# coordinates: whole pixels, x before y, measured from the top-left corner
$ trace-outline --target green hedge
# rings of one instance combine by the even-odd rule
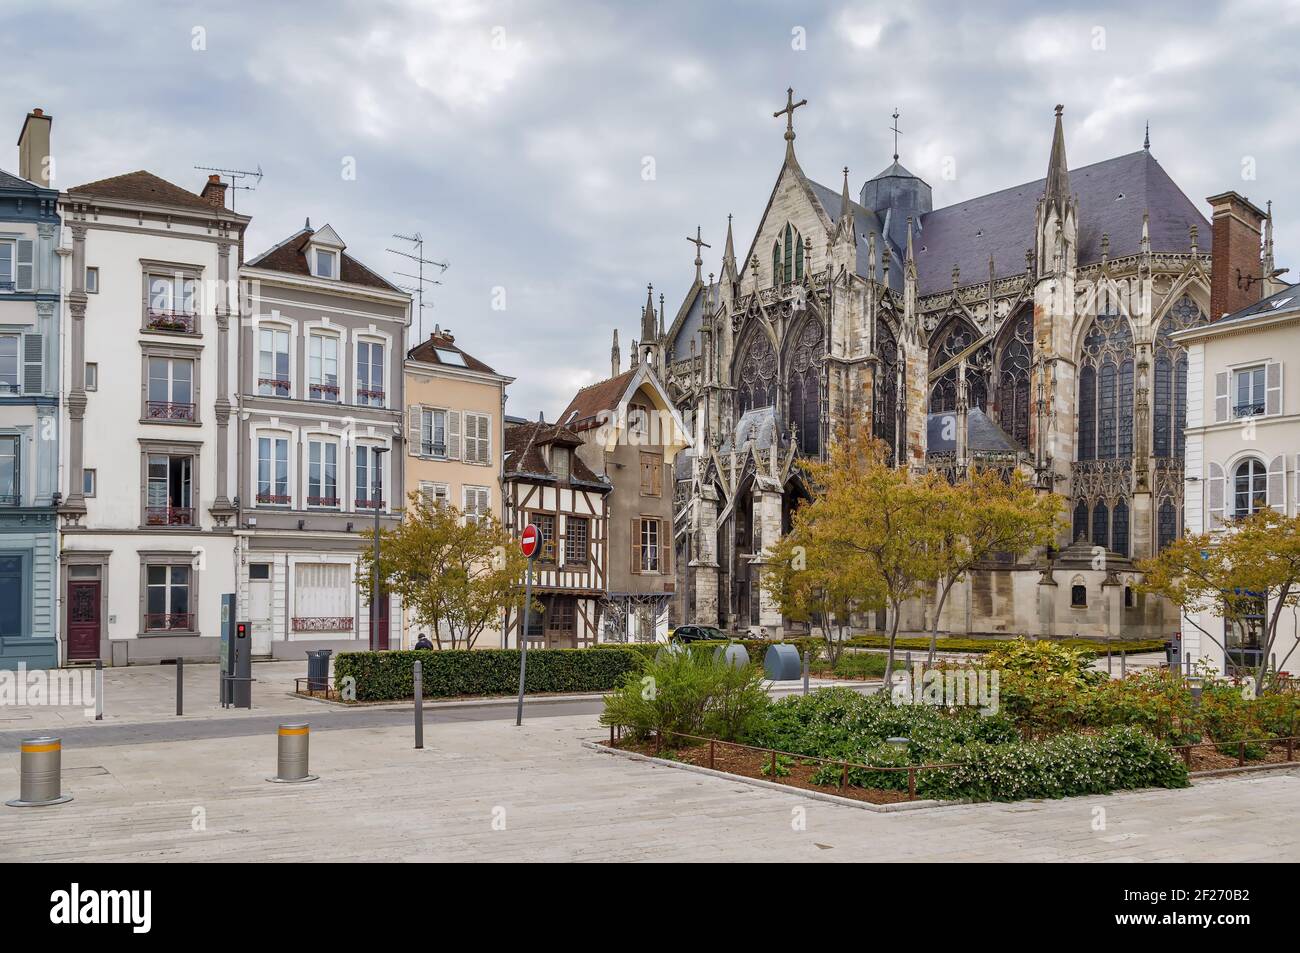
[[[937,651],[976,652],[986,652],[998,647],[1004,647],[1014,640],[947,638],[941,636],[937,642]],[[1109,646],[1111,653],[1160,651],[1164,651],[1164,641],[1157,639],[1142,640],[1113,640]],[[1099,639],[1051,639],[1050,644],[1091,651],[1103,656],[1107,650],[1107,644]],[[929,637],[897,637],[894,645],[898,651],[929,651]],[[874,636],[859,635],[846,640],[846,645],[864,648],[888,648],[888,637]]]
[[[519,650],[432,650],[340,653],[334,660],[334,685],[341,688],[348,677],[355,678],[356,701],[383,701],[413,698],[413,664],[418,658],[423,664],[423,695],[427,698],[509,695],[518,691]],[[622,650],[594,651],[583,649],[530,649],[527,654],[526,693],[606,692],[622,684],[627,673],[639,671],[645,662],[642,653],[618,646]]]

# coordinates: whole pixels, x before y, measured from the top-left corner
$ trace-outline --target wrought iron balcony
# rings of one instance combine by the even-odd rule
[[[193,627],[193,613],[146,613],[145,618],[145,631],[191,631]]]
[[[196,316],[193,312],[162,310],[150,308],[147,315],[146,326],[149,330],[188,333],[195,333],[197,326]]]
[[[167,526],[193,526],[194,507],[169,506],[151,506],[146,508],[146,524],[152,526],[160,525]]]
[[[446,443],[422,443],[420,450],[421,455],[427,456],[446,457]]]
[[[1265,415],[1265,405],[1263,401],[1246,402],[1238,403],[1233,408],[1234,418],[1238,418]]]
[[[0,506],[17,506],[21,505],[21,495],[5,493],[6,494],[0,494]]]
[[[386,391],[373,389],[359,388],[357,393],[359,401],[364,404],[383,405]]]
[[[172,420],[195,421],[195,404],[190,403],[155,401],[147,401],[147,417],[151,420]]]
[[[14,292],[16,289],[16,284],[12,281],[0,281],[0,292]]]
[[[334,632],[349,631],[353,630],[353,619],[349,617],[293,617],[291,621],[292,630],[299,631]]]

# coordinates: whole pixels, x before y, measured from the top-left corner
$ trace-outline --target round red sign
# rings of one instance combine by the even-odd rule
[[[520,537],[520,547],[521,551],[525,557],[532,558],[539,548],[541,541],[540,533],[536,525],[529,524],[525,526]]]

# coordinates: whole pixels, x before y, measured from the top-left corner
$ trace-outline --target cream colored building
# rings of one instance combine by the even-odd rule
[[[485,513],[502,520],[502,444],[505,389],[514,379],[497,373],[494,369],[459,348],[451,331],[436,327],[432,334],[409,351],[404,365],[407,433],[404,481],[409,492],[420,492],[430,503],[450,503],[470,518]],[[402,648],[413,647],[422,629],[409,612],[403,612]],[[489,648],[501,646],[500,631],[484,631],[474,647]]]
[[[1289,286],[1210,324],[1175,334],[1188,353],[1186,456],[1186,532],[1231,533],[1233,521],[1269,506],[1290,517],[1300,512],[1300,286]],[[1208,656],[1221,671],[1228,666],[1257,666],[1262,646],[1264,614],[1256,621],[1230,626],[1209,611],[1183,622],[1184,650],[1194,659]],[[1279,670],[1294,672],[1300,663],[1295,614],[1283,612],[1272,657]]]

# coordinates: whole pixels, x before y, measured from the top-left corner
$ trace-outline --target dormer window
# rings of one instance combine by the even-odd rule
[[[339,274],[338,263],[338,252],[321,248],[311,248],[311,258],[312,272],[315,277],[330,279],[337,279]]]

